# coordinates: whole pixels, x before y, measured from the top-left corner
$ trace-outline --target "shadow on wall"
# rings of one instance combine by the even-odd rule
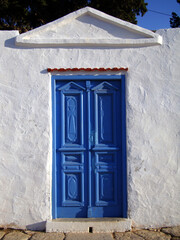
[[[45,231],[46,227],[46,221],[42,221],[44,222],[40,222],[32,224],[26,226],[27,230],[38,231],[36,230],[41,231]]]
[[[16,41],[16,37],[15,37],[5,40],[4,46],[9,48],[24,49],[32,49],[32,47],[20,46],[16,46],[15,41]]]

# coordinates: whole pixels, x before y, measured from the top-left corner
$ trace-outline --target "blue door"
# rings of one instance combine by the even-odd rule
[[[55,149],[55,196],[55,211],[54,218],[73,218],[116,217],[125,217],[124,210],[126,206],[125,201],[126,190],[124,186],[126,174],[123,173],[124,169],[123,156],[123,146],[122,111],[122,80],[95,80],[91,79],[77,80],[68,80],[56,81],[55,90],[56,94],[55,109]]]

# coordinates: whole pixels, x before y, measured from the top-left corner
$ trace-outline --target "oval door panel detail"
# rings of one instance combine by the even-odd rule
[[[71,97],[70,96],[67,100],[67,136],[69,141],[71,142],[75,142],[77,138],[77,102],[75,98]]]
[[[69,175],[67,179],[68,191],[67,190],[68,196],[68,200],[76,200],[78,195],[78,181],[75,175]]]

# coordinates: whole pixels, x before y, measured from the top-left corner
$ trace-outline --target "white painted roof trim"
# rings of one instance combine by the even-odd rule
[[[56,20],[45,25],[37,28],[28,32],[21,34],[16,37],[16,45],[19,46],[42,47],[54,47],[61,46],[59,47],[68,46],[103,46],[128,47],[145,46],[149,46],[158,45],[162,44],[162,37],[159,35],[151,31],[130,23],[114,17],[97,10],[89,7],[86,7],[81,9]],[[40,35],[44,31],[57,27],[63,22],[64,23],[68,22],[80,16],[85,14],[89,14],[91,16],[101,20],[108,23],[113,24],[120,27],[135,33],[141,34],[143,37],[143,34],[145,38],[137,39],[124,39],[120,38],[114,39],[98,39],[100,38],[94,39],[65,39],[29,39],[30,36],[36,34]]]
[[[16,41],[16,45],[18,46],[22,46],[39,47],[39,46],[44,47],[56,47],[60,46],[61,47],[72,46],[70,47],[77,46],[103,46],[120,47],[127,46],[125,47],[146,46],[151,46],[158,45],[162,43],[162,39],[160,35],[158,37],[150,39],[141,39],[137,40],[131,39],[122,39],[121,42],[119,38],[115,39],[51,39],[51,42],[45,39],[24,39],[21,41]]]

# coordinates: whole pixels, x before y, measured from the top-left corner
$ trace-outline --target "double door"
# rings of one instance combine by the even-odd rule
[[[56,200],[56,217],[63,218],[123,217],[123,180],[122,151],[121,96],[121,82],[116,80],[109,81],[105,80],[80,80],[62,81],[56,81],[56,136],[55,140],[56,156],[55,190]]]

